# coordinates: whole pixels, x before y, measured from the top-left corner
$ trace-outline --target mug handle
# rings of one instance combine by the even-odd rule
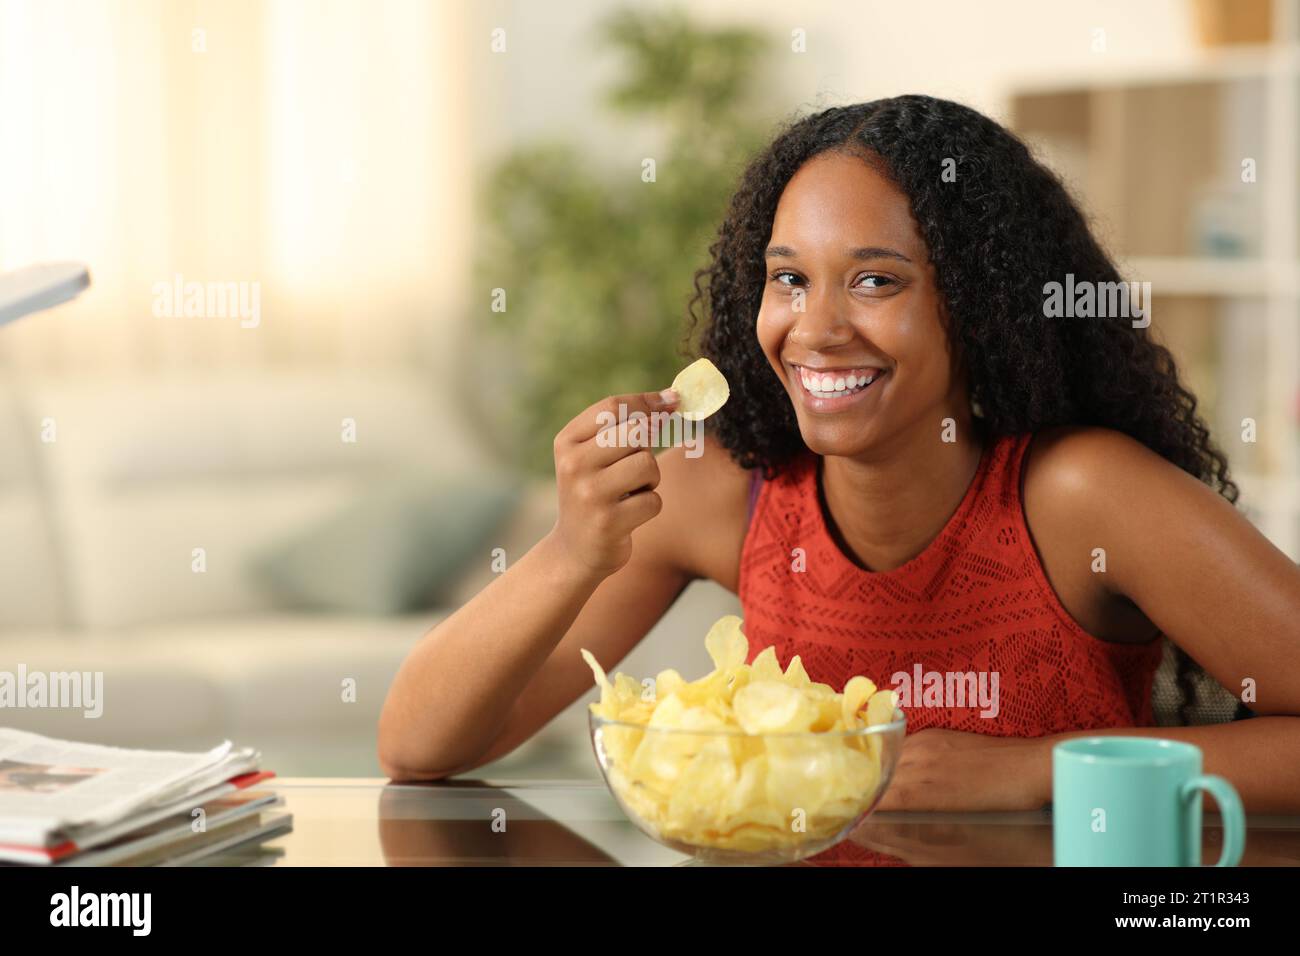
[[[1223,777],[1215,775],[1199,775],[1186,781],[1180,789],[1180,795],[1185,803],[1194,798],[1201,789],[1208,792],[1217,803],[1223,823],[1224,843],[1221,855],[1215,866],[1222,867],[1232,867],[1239,864],[1244,849],[1245,827],[1244,810],[1238,794],[1231,784]],[[1199,861],[1193,861],[1191,865],[1199,865]]]

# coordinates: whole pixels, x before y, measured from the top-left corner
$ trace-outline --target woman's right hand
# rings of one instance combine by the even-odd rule
[[[655,490],[661,478],[653,449],[657,444],[658,426],[676,405],[677,395],[670,390],[609,397],[593,405],[571,420],[557,435],[553,446],[558,495],[558,519],[551,534],[560,554],[582,573],[606,578],[628,563],[632,552],[631,532],[660,513],[662,501]],[[633,414],[640,411],[647,419],[639,429]]]

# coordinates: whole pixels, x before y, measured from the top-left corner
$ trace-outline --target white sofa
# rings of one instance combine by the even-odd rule
[[[379,477],[407,468],[462,475],[493,466],[462,416],[429,382],[415,375],[278,374],[257,376],[197,376],[184,379],[6,383],[0,402],[0,670],[104,672],[104,713],[95,720],[71,710],[0,709],[0,724],[65,737],[129,746],[184,749],[209,747],[227,737],[260,748],[270,769],[293,775],[376,775],[374,728],[388,683],[407,650],[448,608],[395,618],[287,611],[248,571],[254,554],[338,509]],[[736,610],[735,598],[718,587],[695,584],[623,666],[634,673],[651,673],[670,665],[689,673],[706,669],[701,637],[714,618]],[[528,745],[482,773],[511,776],[560,777],[595,774],[585,729],[584,702],[578,702]],[[545,482],[532,487],[499,536],[508,558],[518,556],[552,525],[554,491]],[[466,568],[448,603],[451,607],[491,577],[488,553]],[[343,419],[355,421],[356,442],[343,441]],[[344,702],[342,684],[355,680],[356,702]],[[194,571],[194,548],[203,548],[205,571]]]

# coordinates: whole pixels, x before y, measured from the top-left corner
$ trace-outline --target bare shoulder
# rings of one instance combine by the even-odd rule
[[[1046,573],[1062,601],[1080,621],[1097,635],[1141,633],[1146,624],[1118,621],[1113,599],[1121,595],[1131,599],[1142,591],[1143,575],[1152,567],[1170,568],[1171,555],[1161,558],[1155,552],[1169,553],[1180,534],[1201,540],[1221,540],[1249,532],[1249,522],[1216,491],[1133,438],[1110,428],[1065,425],[1036,433],[1023,468],[1023,506],[1027,523]],[[1107,574],[1091,573],[1091,563],[1097,554],[1105,553]],[[1106,601],[1111,609],[1099,610]]]
[[[1112,429],[1084,426],[1060,426],[1035,433],[1022,470],[1024,515],[1043,569],[1061,604],[1086,631],[1102,639],[1123,642],[1147,640],[1156,626],[1128,599],[1124,572],[1140,558],[1132,544],[1134,539],[1159,540],[1161,526],[1172,520],[1168,512],[1152,504],[1152,500],[1169,501],[1169,487],[1197,486],[1210,498],[1218,497],[1208,488],[1131,437]],[[1106,554],[1109,574],[1095,574],[1097,554]]]
[[[664,450],[657,457],[660,474],[659,494],[663,502],[662,512],[645,527],[657,550],[672,554],[675,563],[693,577],[709,578],[734,591],[738,578],[740,553],[747,528],[751,472],[739,466],[724,446],[707,434],[703,441],[692,448],[677,446]]]
[[[1035,436],[1024,472],[1024,509],[1048,577],[1066,609],[1091,633],[1109,640],[1141,640],[1144,628],[1166,634],[1225,686],[1236,686],[1243,674],[1287,672],[1284,662],[1294,659],[1296,649],[1278,636],[1293,633],[1300,610],[1300,569],[1219,492],[1130,437],[1102,428],[1047,429]],[[1261,713],[1300,714],[1300,677],[1279,685]],[[1093,574],[1090,563],[1098,548],[1104,561]]]
[[[1089,426],[1059,426],[1038,432],[1028,450],[1023,475],[1026,508],[1083,510],[1091,516],[1102,516],[1118,505],[1132,506],[1173,494],[1203,502],[1222,499],[1210,488],[1135,439],[1113,429]]]

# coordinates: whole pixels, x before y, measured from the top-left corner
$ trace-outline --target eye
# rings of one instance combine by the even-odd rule
[[[783,277],[788,277],[792,279],[800,280],[801,278],[795,273],[785,270],[779,270],[770,274],[770,279],[778,284],[790,287],[790,284],[782,281]]]
[[[862,277],[860,283],[875,283],[862,286],[866,288],[876,290],[885,289],[897,284],[896,280],[889,276],[877,274],[867,274]]]
[[[877,273],[865,273],[859,277],[853,288],[868,298],[883,298],[892,297],[906,287],[906,282],[898,277],[893,275]]]

